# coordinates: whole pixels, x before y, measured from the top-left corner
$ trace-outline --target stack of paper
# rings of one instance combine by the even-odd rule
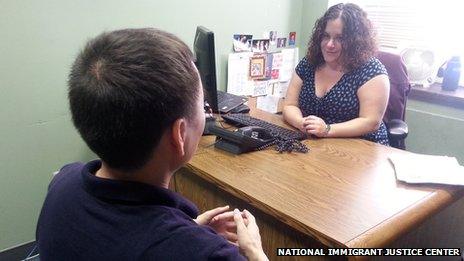
[[[459,165],[458,161],[453,157],[428,155],[410,153],[406,154],[395,154],[390,156],[389,159],[394,167],[397,180],[400,180],[409,183],[434,183],[454,185],[464,185],[464,167]]]

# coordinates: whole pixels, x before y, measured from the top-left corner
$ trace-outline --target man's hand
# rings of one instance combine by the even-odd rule
[[[239,210],[235,208],[234,213],[234,219],[237,226],[238,245],[241,252],[250,260],[260,260],[258,261],[268,260],[262,248],[261,237],[259,233],[259,229],[256,223],[254,216],[246,210],[242,211],[247,221],[247,225],[245,222]]]
[[[217,233],[222,236],[231,243],[237,245],[237,229],[236,224],[234,221],[234,212],[230,211],[226,211],[229,209],[229,206],[223,206],[225,207],[220,207],[207,211],[200,215],[195,219],[195,222],[200,225],[207,225],[211,227]]]

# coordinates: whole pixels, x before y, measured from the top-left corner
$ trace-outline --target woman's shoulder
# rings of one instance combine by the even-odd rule
[[[373,70],[378,72],[385,73],[386,75],[386,70],[384,65],[375,57],[372,57],[364,64],[365,70]]]
[[[354,72],[354,74],[361,75],[370,75],[375,76],[381,74],[387,74],[387,72],[384,65],[375,57],[370,57],[364,64],[359,67]]]
[[[314,67],[309,60],[307,56],[303,57],[300,61],[299,64],[301,64],[301,65],[311,69],[315,68]]]
[[[302,78],[306,77],[306,76],[310,75],[310,72],[314,70],[314,66],[310,63],[307,57],[308,56],[303,57],[298,64],[295,69],[296,73]]]
[[[358,88],[365,84],[366,82],[375,77],[382,74],[387,75],[389,75],[388,74],[384,66],[377,58],[373,57],[371,57],[362,65],[355,70],[350,74],[351,78],[356,84],[355,84]]]

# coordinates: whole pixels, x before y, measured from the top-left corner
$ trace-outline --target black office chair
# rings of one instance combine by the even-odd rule
[[[402,59],[399,55],[387,52],[379,51],[376,56],[385,67],[388,73],[390,82],[390,95],[386,111],[383,119],[387,127],[390,144],[393,147],[405,150],[405,140],[408,134],[408,127],[404,120],[405,120],[405,114],[407,98],[411,88],[406,67]]]

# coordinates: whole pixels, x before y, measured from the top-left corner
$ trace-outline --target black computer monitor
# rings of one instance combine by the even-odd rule
[[[214,34],[212,31],[202,26],[197,26],[194,42],[194,52],[196,57],[196,61],[195,63],[199,71],[202,83],[204,88],[205,94],[205,99],[209,104],[214,113],[218,113],[217,87],[215,57]]]

